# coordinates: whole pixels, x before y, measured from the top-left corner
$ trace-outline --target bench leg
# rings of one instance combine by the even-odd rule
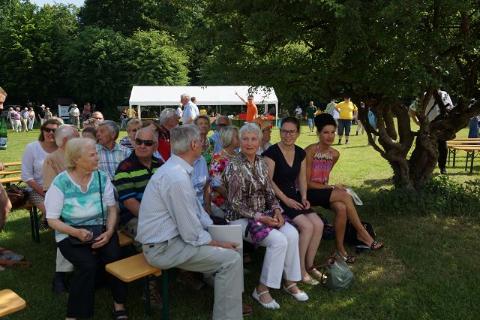
[[[169,287],[168,270],[164,270],[162,274],[162,320],[168,320],[169,318],[169,291]]]
[[[151,315],[151,310],[150,291],[150,282],[152,279],[152,277],[148,276],[150,277],[145,278],[144,285],[144,290],[145,300],[144,307],[145,313],[145,317]]]
[[[475,151],[472,151],[471,156],[470,170],[470,174],[474,173],[473,172],[473,166],[475,155]]]
[[[34,241],[38,243],[40,242],[39,227],[39,222],[38,211],[37,207],[33,206],[32,207],[30,210],[30,216],[31,228],[33,242]]]
[[[456,154],[456,150],[454,148],[453,153],[453,167],[455,167]]]

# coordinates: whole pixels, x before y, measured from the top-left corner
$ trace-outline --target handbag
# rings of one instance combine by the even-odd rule
[[[16,209],[21,208],[25,205],[28,199],[29,195],[28,191],[24,188],[13,184],[6,187],[6,191],[8,198],[9,198],[12,205],[12,209]]]
[[[90,245],[94,243],[96,238],[106,231],[105,221],[104,216],[103,199],[101,179],[99,170],[97,172],[99,183],[100,200],[102,217],[102,225],[79,225],[71,226],[79,229],[83,229],[87,230],[91,232],[92,236],[91,240],[87,241],[81,241],[79,238],[69,235],[69,241],[73,246],[77,246]]]
[[[354,278],[353,272],[350,269],[346,262],[341,259],[334,258],[330,258],[328,262],[325,267],[325,274],[327,278],[325,284],[329,289],[336,291],[343,290],[349,288],[353,282]]]

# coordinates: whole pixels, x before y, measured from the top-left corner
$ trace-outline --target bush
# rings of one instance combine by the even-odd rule
[[[400,189],[382,190],[376,193],[366,194],[362,196],[365,200],[365,210],[370,213],[385,215],[404,215],[408,214],[421,215],[425,215],[434,214],[446,216],[477,216],[480,212],[480,179],[471,180],[460,184],[451,180],[445,175],[435,177],[420,191]]]

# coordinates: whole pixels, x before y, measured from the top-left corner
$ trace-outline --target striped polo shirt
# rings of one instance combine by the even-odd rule
[[[163,163],[162,161],[155,157],[152,157],[152,161],[151,168],[148,168],[141,164],[134,151],[131,155],[120,163],[115,173],[114,184],[118,193],[120,206],[120,226],[125,224],[135,216],[122,204],[127,200],[132,198],[140,202],[142,199],[144,191],[151,177],[155,172]]]

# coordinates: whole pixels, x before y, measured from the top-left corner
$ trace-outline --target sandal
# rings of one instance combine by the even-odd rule
[[[255,288],[252,294],[252,297],[260,304],[265,308],[274,310],[275,309],[279,309],[280,307],[280,306],[272,297],[272,300],[266,303],[262,302],[260,299],[261,296],[269,293],[269,291],[268,290],[258,293],[256,288]]]
[[[311,267],[307,269],[307,271],[316,281],[317,279],[319,283],[323,283],[326,279],[327,278],[325,274],[314,267]]]
[[[127,320],[128,318],[127,312],[126,309],[120,310],[115,310],[115,308],[112,312],[113,319],[118,320]]]
[[[340,258],[344,260],[347,264],[354,264],[356,260],[356,257],[352,255],[348,255],[348,254],[345,256],[341,254],[341,253],[337,251],[335,254],[335,256]]]
[[[249,316],[253,314],[253,307],[251,305],[244,303],[242,305],[242,314],[245,318],[245,316]]]
[[[319,284],[320,283],[307,272],[304,277],[303,277],[301,281],[303,284],[310,285],[314,286]]]
[[[297,293],[293,293],[290,289],[291,289],[297,286],[297,284],[296,283],[292,283],[286,287],[283,287],[283,290],[295,298],[297,301],[302,302],[307,301],[309,298],[307,294],[303,291],[299,290]]]
[[[382,249],[384,246],[384,244],[385,243],[374,240],[370,246],[370,248],[372,251],[376,251]]]

